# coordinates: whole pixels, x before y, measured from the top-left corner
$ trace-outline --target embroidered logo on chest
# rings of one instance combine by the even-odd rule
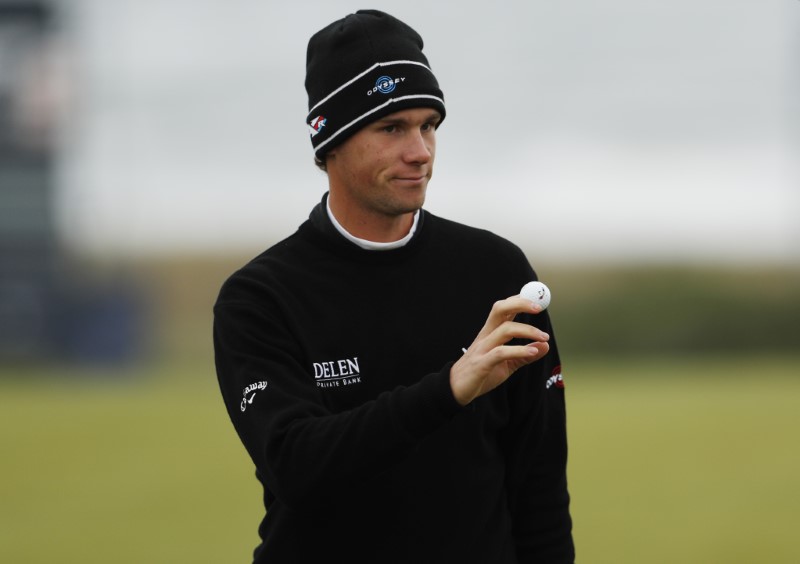
[[[318,362],[313,362],[313,370],[317,387],[324,388],[332,388],[352,385],[361,383],[361,376],[359,364],[357,357],[343,359],[330,361]]]

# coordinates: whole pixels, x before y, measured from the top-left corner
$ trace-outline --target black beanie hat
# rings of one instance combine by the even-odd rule
[[[305,87],[309,97],[309,111],[307,122],[316,156],[321,160],[327,151],[340,144],[364,126],[389,114],[408,108],[429,107],[438,110],[443,121],[445,114],[443,95],[422,51],[423,41],[420,35],[409,26],[390,15],[376,10],[361,10],[327,26],[312,36],[308,43]]]

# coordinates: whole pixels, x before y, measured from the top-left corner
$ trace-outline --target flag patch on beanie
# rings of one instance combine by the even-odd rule
[[[313,137],[320,133],[323,128],[325,127],[327,120],[325,117],[320,115],[312,119],[309,123],[309,127],[311,136]]]

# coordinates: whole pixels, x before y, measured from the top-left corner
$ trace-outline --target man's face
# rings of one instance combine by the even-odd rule
[[[435,152],[435,129],[442,117],[437,111],[429,108],[415,108],[396,112],[369,124],[328,153],[327,164],[332,193],[348,213],[390,216],[394,217],[416,211],[423,206],[428,182],[432,175]]]

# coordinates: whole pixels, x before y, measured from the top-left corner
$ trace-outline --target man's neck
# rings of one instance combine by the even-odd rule
[[[334,193],[328,192],[328,209],[338,223],[342,227],[350,234],[358,238],[373,242],[384,243],[393,242],[401,239],[408,234],[415,220],[416,211],[394,216],[371,213],[352,206],[345,205],[338,199]]]
[[[333,225],[344,237],[360,247],[370,250],[389,250],[403,246],[412,238],[417,226],[420,210],[403,216],[404,224],[410,221],[410,225],[406,227],[400,225],[392,229],[384,229],[382,235],[376,235],[369,236],[369,233],[381,231],[365,229],[355,230],[344,224],[333,210],[330,201],[330,197],[328,197],[326,206],[328,215]]]

